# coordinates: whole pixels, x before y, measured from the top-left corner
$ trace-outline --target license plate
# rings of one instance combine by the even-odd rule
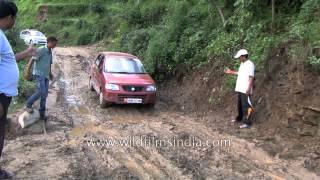
[[[125,97],[124,102],[131,104],[141,104],[142,103],[142,99],[134,98],[126,98]]]

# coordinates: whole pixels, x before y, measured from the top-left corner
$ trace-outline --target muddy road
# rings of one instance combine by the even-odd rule
[[[302,160],[283,160],[276,157],[272,157],[254,144],[242,139],[216,131],[194,117],[171,110],[169,104],[159,101],[154,109],[137,106],[115,106],[105,109],[99,107],[97,94],[88,89],[88,62],[92,55],[92,51],[87,48],[56,48],[55,53],[54,73],[58,80],[51,85],[47,104],[49,119],[47,127],[47,135],[42,133],[41,123],[34,125],[27,129],[21,130],[15,122],[18,115],[11,115],[12,122],[1,162],[4,167],[16,174],[14,179],[280,179],[319,179],[320,177],[304,168]]]

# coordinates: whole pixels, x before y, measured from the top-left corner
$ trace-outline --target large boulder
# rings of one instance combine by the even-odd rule
[[[34,111],[33,113],[24,112],[19,116],[18,121],[21,126],[21,128],[25,128],[31,125],[40,120],[40,116],[39,111],[35,110]]]

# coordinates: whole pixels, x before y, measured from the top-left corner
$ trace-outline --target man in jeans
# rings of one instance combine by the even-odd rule
[[[41,119],[46,121],[47,119],[45,112],[46,110],[46,99],[48,95],[49,83],[49,79],[50,79],[54,78],[51,72],[52,58],[52,49],[56,47],[58,40],[54,37],[49,37],[47,40],[47,45],[39,48],[36,50],[36,54],[33,58],[33,73],[34,77],[37,82],[37,91],[30,97],[28,99],[26,103],[26,110],[30,113],[34,112],[32,106],[34,102],[40,98],[40,106],[39,110],[40,116]]]
[[[22,52],[15,55],[9,42],[4,32],[10,29],[14,26],[17,16],[18,8],[13,2],[5,0],[0,0],[0,155],[1,157],[3,148],[5,135],[5,127],[7,118],[7,114],[9,106],[11,102],[12,97],[17,95],[18,93],[17,89],[19,77],[19,70],[16,62],[22,60],[31,55],[33,49],[31,45],[27,50]],[[12,178],[13,174],[4,170],[0,168],[0,179],[5,179]]]
[[[225,73],[238,76],[237,79],[235,91],[238,92],[238,116],[231,122],[241,122],[244,118],[243,124],[239,127],[242,128],[249,128],[252,122],[251,123],[253,108],[251,102],[251,97],[253,85],[254,73],[255,68],[253,62],[248,59],[248,54],[247,50],[243,49],[240,49],[235,56],[235,58],[239,58],[240,62],[241,62],[240,66],[239,71],[233,71],[229,69],[226,70]]]

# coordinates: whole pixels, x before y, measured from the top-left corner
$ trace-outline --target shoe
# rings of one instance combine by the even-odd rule
[[[32,107],[27,107],[26,105],[25,110],[25,111],[29,113],[33,113],[34,111]]]
[[[0,179],[10,179],[15,175],[10,172],[0,169]]]
[[[229,122],[234,123],[236,123],[241,122],[235,119],[233,119]]]
[[[42,114],[40,114],[40,120],[42,120],[47,121],[48,119],[48,117]]]
[[[241,129],[250,128],[250,125],[246,124],[242,124],[242,125],[238,127]]]

